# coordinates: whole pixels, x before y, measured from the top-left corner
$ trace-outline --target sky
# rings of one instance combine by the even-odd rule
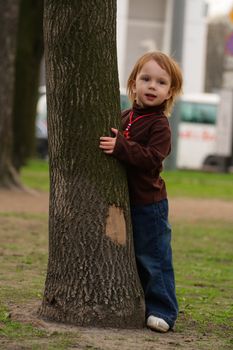
[[[209,5],[209,16],[213,16],[225,14],[229,13],[230,10],[233,9],[233,0],[206,0],[206,1]]]

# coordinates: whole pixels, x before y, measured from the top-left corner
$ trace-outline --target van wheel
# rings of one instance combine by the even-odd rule
[[[231,159],[230,157],[226,157],[217,155],[210,155],[204,160],[203,165],[203,170],[217,172],[228,172],[230,167]]]

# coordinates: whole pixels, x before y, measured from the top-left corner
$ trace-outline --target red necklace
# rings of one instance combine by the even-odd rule
[[[129,122],[126,128],[123,132],[124,135],[126,139],[130,139],[130,129],[132,125],[133,124],[140,119],[145,117],[148,116],[155,114],[153,113],[143,115],[136,117],[133,121],[133,111],[131,111],[129,117]]]

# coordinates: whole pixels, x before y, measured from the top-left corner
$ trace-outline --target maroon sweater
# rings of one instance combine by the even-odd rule
[[[169,123],[167,118],[164,114],[164,105],[157,106],[144,109],[135,104],[132,109],[122,113],[122,126],[125,131],[129,122],[130,112],[133,111],[133,123],[130,127],[128,140],[121,132],[118,133],[115,147],[112,155],[125,164],[127,173],[129,188],[130,198],[131,204],[140,204],[144,205],[156,202],[166,198],[167,196],[165,184],[159,173],[163,170],[162,161],[167,157],[171,149],[171,133]],[[139,116],[143,117],[134,121]]]

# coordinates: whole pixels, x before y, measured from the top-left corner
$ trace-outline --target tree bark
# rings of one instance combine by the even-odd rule
[[[144,320],[144,307],[141,288],[137,274],[133,248],[127,185],[124,169],[114,159],[103,154],[98,148],[99,137],[110,133],[110,127],[120,127],[120,106],[116,51],[116,0],[65,1],[47,0],[45,4],[45,17],[44,21],[47,88],[50,173],[49,252],[48,268],[43,301],[39,312],[41,316],[47,319],[86,326],[123,327],[142,327]]]
[[[19,186],[19,181],[17,173],[12,164],[12,146],[13,142],[12,133],[12,111],[14,87],[14,75],[15,71],[14,67],[15,63],[17,27],[19,0],[8,0],[0,2],[0,44],[1,42],[0,59],[1,64],[0,67],[0,187],[10,188],[14,186]]]
[[[43,53],[43,0],[21,0],[20,5],[19,20],[17,40],[16,69],[16,74],[14,96],[13,125],[13,159],[14,165],[18,170],[26,163],[27,159],[35,154],[35,125],[36,109],[38,97],[38,93],[40,66]]]

